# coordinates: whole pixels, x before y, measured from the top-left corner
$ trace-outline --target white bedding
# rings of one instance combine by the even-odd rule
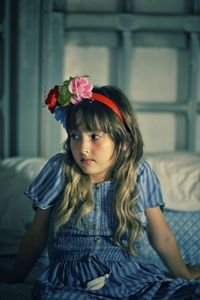
[[[146,158],[151,165],[155,171],[160,181],[165,202],[167,208],[180,211],[200,211],[200,154],[188,153],[185,152],[181,153],[175,153],[163,154],[147,156]]]
[[[14,157],[3,160],[0,164],[0,225],[0,255],[12,255],[17,253],[20,241],[23,234],[33,217],[34,213],[31,202],[27,198],[23,193],[24,191],[39,171],[43,166],[47,160],[40,158],[32,158]]]

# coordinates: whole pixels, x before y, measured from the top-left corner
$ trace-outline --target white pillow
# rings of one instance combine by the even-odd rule
[[[176,210],[189,211],[195,211],[200,210],[200,155],[192,153],[183,152],[177,153],[162,154],[156,155],[147,155],[146,159],[151,165],[155,171],[160,181],[163,194],[166,205],[167,208]]]
[[[18,249],[21,238],[26,228],[30,223],[34,215],[34,211],[32,208],[32,204],[30,200],[24,195],[24,191],[46,162],[46,160],[42,158],[33,158],[13,157],[1,161],[0,166],[0,191],[1,195],[0,198],[0,255],[9,255],[16,254]]]

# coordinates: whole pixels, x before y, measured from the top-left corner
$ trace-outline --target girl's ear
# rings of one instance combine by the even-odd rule
[[[127,149],[127,144],[126,143],[122,144],[120,143],[119,147],[119,151],[126,151]]]
[[[128,147],[127,143],[125,143],[122,147],[123,151],[127,151]]]
[[[129,148],[129,141],[124,141],[124,142],[121,146],[121,150],[123,151],[127,151]]]
[[[128,149],[128,144],[127,143],[121,144],[123,143],[120,143],[119,148],[119,152],[121,152],[121,151],[126,153],[127,149]]]
[[[132,151],[133,151],[133,148],[130,142],[129,141],[125,141],[123,145],[121,145],[121,152],[122,150],[125,157],[125,159],[129,159]]]

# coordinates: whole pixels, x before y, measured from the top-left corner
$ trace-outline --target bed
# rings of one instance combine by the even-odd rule
[[[166,203],[164,214],[171,229],[174,233],[178,242],[183,257],[186,263],[192,265],[200,265],[200,155],[186,152],[180,152],[176,153],[167,153],[152,155],[146,155],[145,158],[152,166],[156,172],[160,180],[164,198]],[[23,193],[24,190],[44,165],[47,159],[39,158],[11,157],[0,162],[0,189],[1,193],[0,202],[0,265],[7,268],[11,267],[14,261],[21,238],[34,215],[31,203]],[[48,262],[48,258],[46,252],[44,252],[28,276],[23,284],[15,284],[11,286],[0,283],[0,294],[2,300],[26,300],[30,299],[32,286],[35,280],[44,270]],[[148,262],[154,263],[164,270],[165,268],[158,256],[149,244],[146,236],[144,236],[143,245],[144,246],[143,259]]]

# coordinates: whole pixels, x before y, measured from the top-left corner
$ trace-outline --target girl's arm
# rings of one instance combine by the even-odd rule
[[[150,242],[152,246],[158,254],[168,269],[172,276],[177,277],[182,277],[187,279],[191,279],[195,277],[200,276],[200,271],[199,274],[194,275],[189,271],[182,258],[176,241],[175,237],[169,228],[164,217],[163,213],[159,207],[153,208],[147,208],[145,211],[148,220],[148,224],[147,231]]]
[[[20,244],[19,251],[16,258],[15,264],[11,270],[0,270],[0,281],[9,283],[22,282],[26,277],[30,271],[44,249],[47,243],[47,239],[49,219],[51,208],[43,210],[38,208],[32,223],[28,228]]]

